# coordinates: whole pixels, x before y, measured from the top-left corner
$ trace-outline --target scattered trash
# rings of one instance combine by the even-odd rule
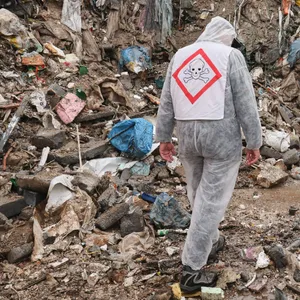
[[[167,194],[162,192],[156,199],[153,205],[150,215],[151,220],[153,221],[156,227],[161,228],[175,228],[175,229],[188,227],[190,222],[190,214],[182,208],[178,202]]]
[[[78,1],[63,0],[63,4],[41,1],[4,1],[0,5],[0,110],[1,114],[0,143],[2,170],[0,177],[0,278],[1,284],[0,298],[32,298],[33,294],[43,298],[46,290],[54,291],[53,297],[60,298],[78,293],[77,287],[83,279],[87,289],[79,290],[82,298],[96,298],[100,295],[126,295],[127,298],[166,300],[171,298],[171,290],[163,287],[178,280],[181,270],[180,252],[188,231],[190,219],[185,172],[177,156],[172,163],[165,163],[158,154],[159,143],[153,144],[153,130],[169,63],[180,46],[193,42],[194,37],[210,18],[221,12],[230,17],[242,42],[237,41],[233,44],[245,55],[254,86],[264,137],[260,162],[250,168],[241,168],[236,189],[233,204],[219,227],[230,237],[231,246],[222,252],[222,261],[206,267],[219,272],[218,289],[207,288],[192,295],[183,294],[178,283],[172,286],[174,299],[182,300],[197,297],[203,299],[220,299],[233,297],[246,289],[245,297],[287,299],[289,295],[299,296],[299,238],[300,223],[297,201],[297,182],[299,175],[300,142],[299,81],[299,2],[284,1],[282,8],[278,10],[278,3],[270,0],[262,1],[258,7],[252,0],[230,5],[225,1],[218,3],[213,1],[205,8],[200,2],[188,0],[176,1],[111,1],[101,0],[83,4]],[[246,244],[250,246],[264,244],[242,250],[242,258],[235,255],[236,249]],[[255,185],[269,188],[283,183],[275,189],[256,191]],[[178,139],[175,130],[171,140],[178,148]],[[261,205],[265,199],[272,199],[273,205]],[[274,265],[285,273],[273,272]],[[274,209],[282,204],[282,212]],[[284,248],[275,244],[279,242],[288,247]]]
[[[270,263],[270,259],[269,258],[265,253],[263,250],[262,252],[260,252],[257,258],[256,267],[256,269],[261,269],[266,268],[268,267]]]
[[[256,262],[258,258],[260,253],[264,252],[264,250],[262,246],[258,246],[256,247],[252,247],[245,249],[242,250],[241,253],[242,258],[246,261],[252,262]]]
[[[152,66],[148,51],[146,48],[138,46],[131,46],[131,47],[121,50],[121,54],[120,67],[126,66],[127,69],[137,74],[146,70],[151,69]]]

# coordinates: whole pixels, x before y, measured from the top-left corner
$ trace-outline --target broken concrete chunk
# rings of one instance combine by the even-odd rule
[[[77,186],[82,190],[86,191],[88,194],[92,195],[100,182],[100,178],[97,176],[91,173],[87,172],[82,172],[84,173],[77,173],[71,183],[75,186]]]
[[[170,177],[169,170],[168,172],[167,168],[164,168],[158,173],[157,178],[160,180],[165,179]]]
[[[111,208],[99,216],[96,221],[96,226],[102,230],[105,230],[112,226],[124,216],[128,213],[129,209],[129,204],[127,203],[121,203]]]
[[[264,146],[260,149],[261,156],[268,158],[273,158],[278,159],[282,158],[282,154],[278,151],[270,147]]]
[[[37,134],[33,136],[31,140],[32,144],[38,148],[38,149],[42,149],[45,147],[50,147],[50,149],[57,149],[62,147],[65,141],[65,131],[52,129],[53,130],[45,129],[41,129]]]
[[[201,290],[201,299],[204,300],[219,300],[224,299],[224,293],[222,289],[220,288],[214,288],[206,287],[202,287]]]
[[[11,263],[15,263],[20,261],[30,256],[32,252],[33,248],[33,242],[29,243],[27,243],[19,247],[14,248],[8,253],[7,258],[8,262]]]
[[[120,230],[121,228],[121,236],[123,237],[133,232],[140,232],[144,231],[144,221],[142,209],[136,208],[134,212],[126,215],[121,219]]]
[[[22,210],[22,209],[26,207],[27,205],[23,198],[19,196],[7,195],[9,196],[1,197],[0,200],[0,213],[4,214],[7,218],[9,218],[18,215]]]
[[[118,200],[118,197],[116,189],[115,190],[114,186],[110,185],[100,196],[97,201],[99,205],[101,213],[105,211],[116,204]]]
[[[300,159],[298,151],[296,149],[293,149],[289,150],[283,154],[283,159],[285,164],[287,165],[291,165],[296,164],[298,163]]]
[[[51,151],[48,157],[48,161],[56,160],[60,165],[65,166],[79,163],[78,151],[77,142],[71,141],[66,145],[59,149]],[[107,149],[108,145],[106,141],[92,141],[81,145],[81,155],[83,160],[87,160],[95,158],[101,156],[104,152]]]
[[[287,180],[289,175],[285,172],[278,168],[273,166],[267,166],[266,168],[262,169],[260,173],[257,178],[257,184],[261,185],[262,187],[269,188],[278,184],[283,183]]]

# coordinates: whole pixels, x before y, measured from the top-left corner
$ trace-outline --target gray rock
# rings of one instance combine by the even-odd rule
[[[88,194],[92,195],[100,182],[100,178],[94,174],[87,172],[82,172],[84,173],[79,173],[75,175],[74,179],[72,180],[72,184],[75,186],[77,186],[82,190],[86,191]]]
[[[263,187],[267,188],[283,183],[288,179],[289,175],[285,172],[279,168],[273,166],[269,166],[264,169],[263,168],[257,178],[257,184],[258,184]]]
[[[140,208],[136,208],[134,212],[126,215],[121,219],[120,230],[121,228],[121,236],[123,237],[133,232],[140,232],[144,231],[144,222],[143,213],[141,209]]]
[[[260,152],[263,157],[269,158],[273,158],[278,159],[282,158],[282,154],[274,149],[266,146],[262,146],[264,147],[261,147]]]
[[[298,151],[296,149],[293,149],[289,150],[283,154],[283,159],[285,164],[287,165],[291,165],[296,164],[298,163],[300,159]]]
[[[61,148],[56,150],[52,150],[49,154],[48,161],[54,160],[63,166],[71,165],[79,163],[78,151],[77,142],[71,141],[66,145]],[[108,147],[108,143],[105,141],[96,141],[94,140],[87,143],[81,145],[81,155],[83,160],[93,159],[102,155]]]
[[[33,248],[33,242],[29,243],[27,243],[19,247],[14,248],[8,253],[7,258],[8,262],[11,263],[15,263],[22,260],[22,259],[26,258],[31,255]]]
[[[275,245],[275,246],[268,248],[265,249],[266,252],[274,262],[276,267],[276,268],[280,269],[285,268],[288,264],[288,260],[286,256],[285,252],[282,246],[280,245]]]
[[[21,210],[27,206],[27,205],[23,198],[22,198],[19,196],[11,197],[13,196],[5,196],[0,198],[0,212],[8,218],[10,218],[19,214],[20,214]]]
[[[300,269],[296,269],[294,273],[294,276],[293,277],[296,282],[300,282]]]
[[[50,129],[41,129],[37,134],[32,137],[31,142],[31,143],[39,149],[43,149],[45,147],[50,147],[50,149],[57,149],[62,147],[66,139],[65,131],[61,130]]]
[[[169,171],[165,168],[164,168],[158,173],[157,178],[160,180],[165,179],[170,177]]]
[[[128,213],[129,209],[129,204],[127,203],[121,203],[111,208],[99,216],[96,220],[95,225],[102,230],[105,230],[112,226]]]
[[[103,212],[112,207],[118,202],[118,197],[117,193],[115,189],[111,184],[100,196],[97,201],[99,205],[101,211]]]

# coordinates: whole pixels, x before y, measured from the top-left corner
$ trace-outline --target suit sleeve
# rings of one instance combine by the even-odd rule
[[[256,99],[252,83],[252,80],[249,72],[244,58],[241,52],[235,49],[234,49],[230,55],[229,60],[229,72],[231,88],[236,115],[244,133],[246,140],[248,149],[259,149],[262,144],[262,137],[261,126],[258,112]]]
[[[171,84],[172,72],[173,60],[171,60],[167,72],[160,100],[160,104],[159,106],[157,119],[155,139],[158,142],[171,142],[173,132],[175,124],[173,104],[172,100],[171,91]]]

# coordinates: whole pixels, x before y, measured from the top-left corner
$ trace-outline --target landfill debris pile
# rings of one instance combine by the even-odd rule
[[[300,5],[299,1],[192,1],[188,0],[90,1],[4,1],[0,3],[0,161],[2,168],[0,175],[0,299],[148,299],[298,299],[300,294],[300,242],[299,238],[300,134]],[[181,269],[180,257],[191,216],[187,195],[185,173],[179,158],[175,156],[172,163],[165,163],[160,156],[154,134],[159,99],[169,61],[179,48],[195,41],[213,16],[221,16],[233,23],[238,33],[240,48],[246,59],[252,77],[263,130],[264,143],[261,149],[262,157],[258,164],[248,167],[242,162],[233,200],[220,227],[227,239],[226,249],[208,268],[219,272],[217,288],[205,288],[197,295],[183,295],[178,285]],[[176,133],[172,139],[177,148]]]

